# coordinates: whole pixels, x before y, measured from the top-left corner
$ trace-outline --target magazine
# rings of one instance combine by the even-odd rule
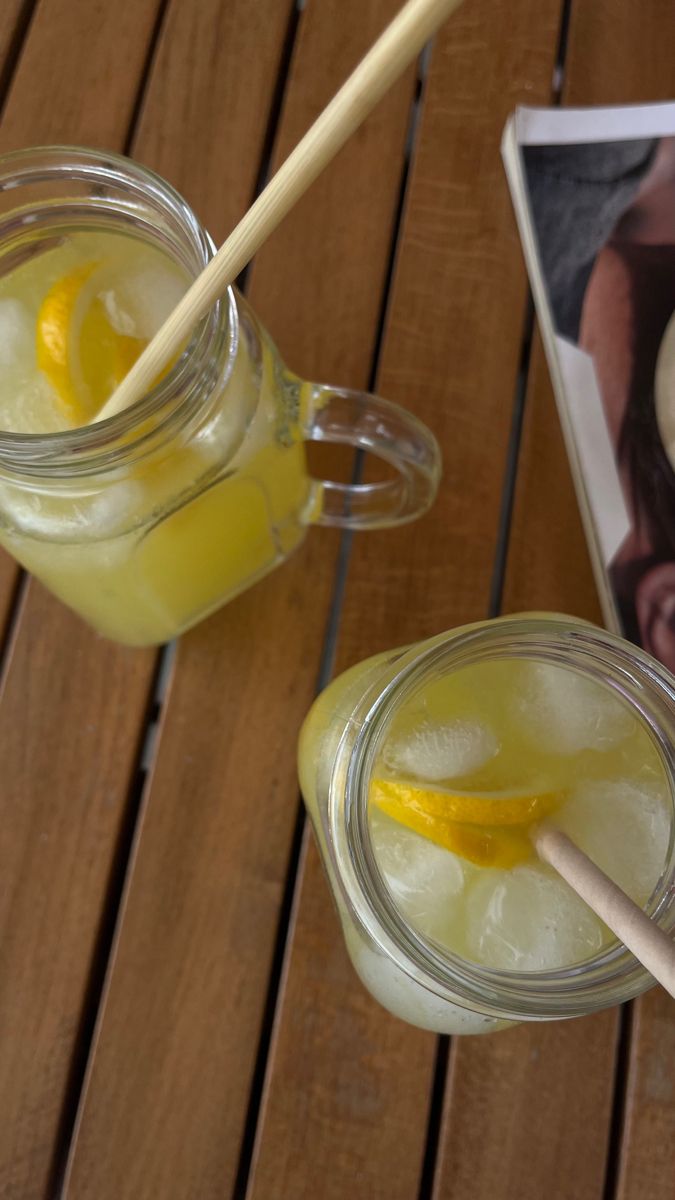
[[[502,150],[563,430],[606,622],[675,670],[675,103],[656,105],[585,109],[518,109],[505,126]]]

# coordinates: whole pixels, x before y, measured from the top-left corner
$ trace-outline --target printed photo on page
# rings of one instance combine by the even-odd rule
[[[659,121],[651,122],[656,105],[640,110],[593,110],[562,113],[559,136],[545,144],[536,142],[536,122],[524,123],[525,137],[517,143],[518,187],[504,150],[515,203],[531,239],[527,264],[540,276],[534,288],[540,320],[544,304],[549,360],[553,354],[559,406],[563,409],[591,519],[596,563],[600,558],[621,630],[675,671],[675,114],[672,106],[660,106]],[[597,112],[609,114],[621,139],[588,140],[588,128]],[[661,133],[664,109],[672,115],[672,134]],[[659,128],[659,137],[646,133],[654,124]]]

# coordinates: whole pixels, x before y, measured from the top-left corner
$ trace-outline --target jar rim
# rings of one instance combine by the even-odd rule
[[[240,336],[238,309],[234,289],[230,287],[198,324],[185,350],[168,372],[131,407],[100,422],[52,433],[22,433],[0,430],[0,464],[4,470],[17,475],[42,478],[85,476],[122,464],[156,446],[158,439],[173,435],[201,405],[203,397],[200,381],[209,364],[218,363],[219,379],[224,387],[232,372]],[[117,152],[65,144],[25,148],[0,155],[0,194],[32,185],[56,184],[58,180],[74,180],[96,188],[123,189],[129,194],[131,206],[143,201],[151,213],[168,218],[177,232],[173,237],[174,255],[178,259],[177,240],[179,232],[193,256],[197,275],[215,252],[214,243],[185,199],[175,188],[151,169]],[[121,208],[113,194],[107,204],[103,198],[79,197],[80,205],[112,218]],[[152,420],[151,430],[141,428]]]
[[[330,786],[329,821],[336,848],[337,877],[355,919],[384,953],[419,984],[444,999],[499,1018],[536,1020],[583,1015],[633,997],[650,985],[651,976],[627,949],[616,941],[590,958],[565,968],[539,972],[506,971],[477,964],[445,949],[419,932],[401,913],[378,867],[371,840],[368,817],[368,785],[376,756],[394,711],[443,666],[444,673],[497,657],[536,658],[579,671],[614,689],[640,714],[659,749],[670,788],[671,806],[675,806],[675,747],[663,728],[667,719],[675,726],[675,681],[666,668],[620,637],[574,618],[551,615],[500,618],[453,630],[403,652],[382,671],[353,713],[336,755]],[[663,870],[645,910],[666,930],[675,927],[675,819],[671,816],[669,842]]]

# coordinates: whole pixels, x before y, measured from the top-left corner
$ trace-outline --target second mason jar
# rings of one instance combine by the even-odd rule
[[[302,728],[299,751],[300,779],[352,962],[362,981],[380,1003],[402,1019],[423,1028],[446,1034],[490,1032],[517,1022],[579,1016],[624,1001],[649,987],[653,980],[629,952],[606,931],[585,958],[549,969],[505,969],[503,953],[496,967],[457,952],[422,932],[387,880],[374,841],[368,801],[389,733],[403,710],[415,711],[416,699],[438,685],[487,667],[504,686],[515,666],[534,671],[538,686],[562,679],[564,686],[544,700],[560,718],[554,741],[568,774],[578,762],[605,805],[612,791],[598,792],[603,756],[611,755],[615,771],[638,754],[637,772],[649,804],[655,804],[653,778],[645,782],[647,757],[659,782],[656,818],[639,835],[652,839],[649,856],[660,865],[643,907],[666,931],[675,926],[675,858],[673,808],[675,772],[675,681],[662,666],[622,639],[572,618],[538,615],[479,623],[446,633],[415,646],[378,655],[355,666],[336,679],[317,699]],[[630,795],[625,788],[616,821],[628,821],[616,844],[619,848],[636,835],[630,824]],[[488,865],[482,877],[475,857],[470,869],[483,892],[505,874]],[[517,694],[510,700],[506,691],[506,709],[518,708]],[[527,917],[546,921],[544,910]],[[420,828],[419,817],[412,816],[412,829]],[[534,715],[541,723],[545,704]],[[405,756],[397,764],[405,775]],[[619,744],[625,733],[627,750]]]

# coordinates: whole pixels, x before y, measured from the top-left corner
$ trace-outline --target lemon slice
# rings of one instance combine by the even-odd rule
[[[370,784],[370,800],[392,818],[435,843],[481,866],[510,867],[532,856],[533,851],[527,832],[528,827],[558,807],[564,797],[560,791],[506,791],[490,793],[476,793],[424,788],[407,782],[375,778]]]
[[[101,265],[96,261],[77,268],[57,281],[43,299],[36,321],[36,343],[37,363],[50,382],[63,413],[72,425],[82,425],[91,419],[122,380],[147,344],[145,340],[119,333],[110,322],[104,305],[99,297],[96,277]]]

